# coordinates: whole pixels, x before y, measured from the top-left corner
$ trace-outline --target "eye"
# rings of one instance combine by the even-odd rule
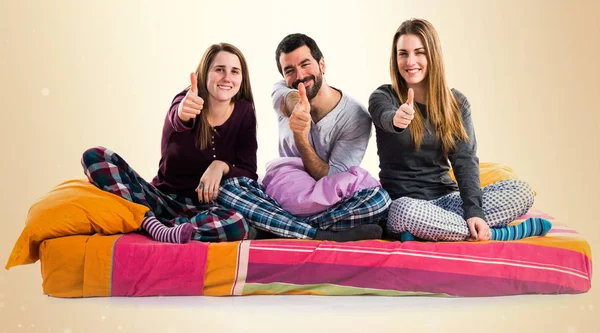
[[[408,54],[405,52],[401,52],[397,55],[400,57],[404,57]]]
[[[233,72],[232,73],[237,75],[241,74],[241,70],[235,69],[231,71]]]

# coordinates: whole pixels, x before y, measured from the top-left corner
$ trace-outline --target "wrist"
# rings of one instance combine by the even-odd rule
[[[298,145],[304,145],[309,144],[308,136],[308,132],[298,133],[299,132],[294,132],[294,140],[297,146]]]
[[[284,96],[283,101],[284,106],[286,110],[291,116],[291,114],[295,107],[299,102],[299,95],[297,91],[290,91]]]
[[[229,173],[230,169],[230,168],[229,164],[223,161],[219,160],[216,160],[212,163],[218,163],[218,165],[221,171],[223,176],[227,175]]]

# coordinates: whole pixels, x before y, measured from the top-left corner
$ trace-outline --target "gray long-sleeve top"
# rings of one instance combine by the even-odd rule
[[[455,191],[460,191],[460,195],[463,202],[464,219],[475,217],[485,218],[482,206],[482,192],[480,187],[479,168],[479,160],[476,154],[476,139],[471,116],[470,104],[465,96],[457,90],[452,90],[460,109],[463,125],[469,138],[468,141],[457,140],[456,147],[444,156],[441,143],[427,118],[426,105],[418,104],[419,111],[424,118],[424,135],[420,150],[416,152],[410,131],[397,128],[393,125],[393,116],[401,105],[390,84],[379,86],[370,96],[368,109],[376,128],[376,140],[380,164],[380,181],[384,189],[389,192],[392,199],[403,197],[409,197],[417,199],[434,200]],[[448,172],[452,164],[457,182],[453,181]]]

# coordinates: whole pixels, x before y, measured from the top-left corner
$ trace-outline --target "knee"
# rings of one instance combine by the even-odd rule
[[[372,198],[373,204],[377,209],[378,210],[386,210],[391,206],[392,202],[392,201],[388,193],[385,189],[381,188],[374,188],[373,190],[374,192]]]
[[[535,193],[531,187],[528,183],[522,180],[514,179],[509,179],[507,180],[503,180],[496,183],[502,189],[509,192],[511,197],[515,199],[514,200],[519,202],[526,206],[528,210],[533,204]]]
[[[105,157],[110,150],[104,147],[98,146],[99,147],[94,147],[86,150],[82,155],[82,157],[81,161],[83,166],[86,167],[98,162],[106,160],[105,159]]]
[[[248,222],[246,218],[238,211],[232,208],[220,207],[218,210],[212,211],[217,213],[221,221],[227,221],[221,224],[228,225],[238,225],[239,229],[243,229],[248,230]]]
[[[236,221],[240,221],[241,224],[247,226],[248,226],[248,223],[244,216],[239,212],[232,209],[230,209],[230,218]],[[246,228],[247,230],[247,227]]]
[[[415,201],[408,197],[402,197],[397,199],[392,202],[389,210],[388,219],[388,226],[392,227],[400,225],[405,223],[410,217],[411,213],[414,209],[413,208]]]
[[[519,180],[516,180],[517,184],[517,191],[522,201],[526,203],[529,208],[534,205],[533,204],[535,199],[535,193],[531,187],[527,182]]]
[[[250,236],[251,227],[246,218],[240,213],[236,211],[232,210],[230,210],[231,216],[230,214],[230,219],[237,222],[236,223],[240,231],[240,236],[241,236],[239,240],[246,239],[251,239]]]
[[[535,193],[531,187],[528,183],[522,180],[514,179],[509,180],[504,180],[509,186],[515,198],[519,199],[521,202],[525,203],[530,206],[533,205]]]
[[[404,211],[405,212],[411,209],[415,202],[415,200],[410,198],[411,197],[402,197],[395,200],[391,203],[390,210],[400,211]]]

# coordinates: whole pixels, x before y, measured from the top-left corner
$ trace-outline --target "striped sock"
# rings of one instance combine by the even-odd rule
[[[194,231],[193,226],[189,223],[183,223],[173,227],[168,227],[164,225],[153,216],[145,216],[142,222],[142,228],[149,233],[151,237],[155,240],[162,242],[185,244],[189,242]]]
[[[550,221],[540,218],[533,217],[528,219],[517,225],[500,228],[490,228],[492,235],[490,240],[496,240],[500,241],[515,240],[533,236],[545,236],[552,226]]]

